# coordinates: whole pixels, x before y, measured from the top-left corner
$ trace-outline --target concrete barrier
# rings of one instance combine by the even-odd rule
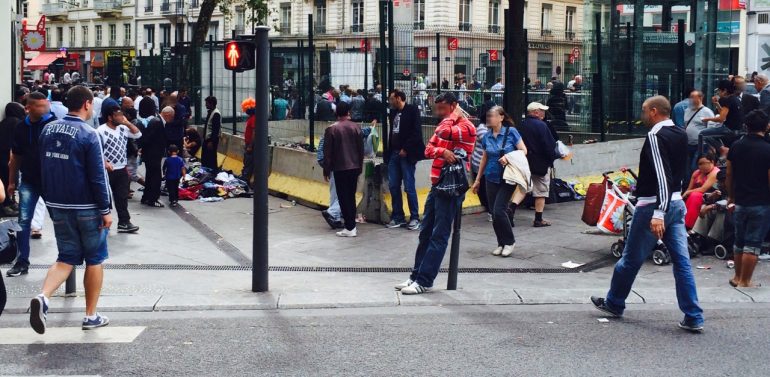
[[[644,142],[644,138],[638,138],[634,139],[620,140],[601,143],[573,145],[572,149],[574,156],[570,161],[558,160],[554,164],[556,176],[563,179],[568,178],[576,178],[588,176],[595,176],[609,170],[617,171],[622,167],[627,167],[636,170],[638,166],[640,152]]]

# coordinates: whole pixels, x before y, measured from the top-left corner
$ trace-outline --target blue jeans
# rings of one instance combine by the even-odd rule
[[[687,235],[684,223],[686,209],[683,200],[672,201],[665,216],[664,222],[666,231],[663,240],[671,255],[677,298],[680,310],[685,314],[685,320],[691,325],[703,324],[703,312],[698,303],[696,287],[687,246]],[[642,265],[656,246],[657,241],[650,229],[650,224],[656,205],[647,205],[636,208],[622,257],[615,266],[610,289],[607,295],[606,303],[609,308],[619,313],[623,312],[625,308],[625,301],[629,294],[636,276]]]
[[[398,152],[393,151],[391,154],[388,165],[388,170],[389,188],[392,199],[392,211],[391,220],[404,222],[406,220],[403,208],[403,203],[401,185],[403,180],[404,191],[407,193],[407,200],[410,212],[410,220],[419,219],[419,206],[415,183],[415,178],[416,164],[411,163],[407,157],[400,157]]]
[[[734,254],[746,253],[760,255],[762,244],[770,228],[770,205],[765,205],[747,206],[739,205],[735,207],[734,216],[734,225],[735,229]]]
[[[26,184],[22,181],[19,187],[19,224],[22,230],[18,233],[17,242],[19,253],[16,261],[16,265],[25,267],[29,266],[31,223],[34,216],[36,206],[41,194],[38,188],[30,184]]]
[[[337,194],[335,181],[333,171],[330,175],[330,204],[326,212],[336,221],[342,221],[342,215],[340,205]]]
[[[441,197],[432,190],[426,200],[415,259],[415,264],[410,279],[425,287],[431,287],[440,269],[452,230],[452,225],[456,215],[460,211],[465,196],[450,199]]]
[[[102,217],[99,210],[94,209],[82,210],[67,210],[55,208],[48,208],[53,223],[58,251],[57,262],[65,263],[71,265],[82,265],[84,261],[89,266],[102,264],[108,258],[107,241],[108,229],[101,229]]]

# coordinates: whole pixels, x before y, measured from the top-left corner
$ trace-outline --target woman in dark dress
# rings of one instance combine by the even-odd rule
[[[217,107],[217,101],[216,97],[211,96],[206,98],[205,103],[208,112],[206,126],[209,132],[204,141],[201,165],[216,172],[218,169],[217,153],[221,129],[221,115]]]

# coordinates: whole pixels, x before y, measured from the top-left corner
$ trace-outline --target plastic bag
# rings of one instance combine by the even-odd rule
[[[439,180],[435,187],[437,194],[445,198],[450,198],[459,197],[465,194],[470,187],[468,173],[465,162],[463,160],[459,160],[454,164],[445,164],[442,168],[439,178]]]
[[[377,131],[376,126],[365,127],[364,136],[364,158],[375,158],[379,145],[379,135]]]
[[[626,199],[619,196],[612,190],[607,190],[597,226],[598,229],[603,232],[613,234],[620,234],[623,230],[623,211],[628,203]]]

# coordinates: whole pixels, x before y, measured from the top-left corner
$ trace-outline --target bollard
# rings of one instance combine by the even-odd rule
[[[447,290],[457,290],[457,283],[459,260],[460,237],[461,233],[462,207],[459,207],[453,225],[453,229],[450,254],[450,258],[448,276]]]
[[[268,186],[267,188],[269,170],[268,135],[268,110],[269,106],[268,99],[269,77],[268,69],[258,69],[256,73],[256,89],[255,98],[257,106],[254,135],[254,146],[253,151],[255,181],[254,186],[253,239],[252,292],[268,292],[268,286]],[[267,66],[270,53],[268,38],[269,27],[259,26],[256,30],[255,38],[256,46],[256,62]]]
[[[76,295],[76,270],[74,266],[73,267],[73,268],[65,283],[65,296],[70,297],[72,297]]]

